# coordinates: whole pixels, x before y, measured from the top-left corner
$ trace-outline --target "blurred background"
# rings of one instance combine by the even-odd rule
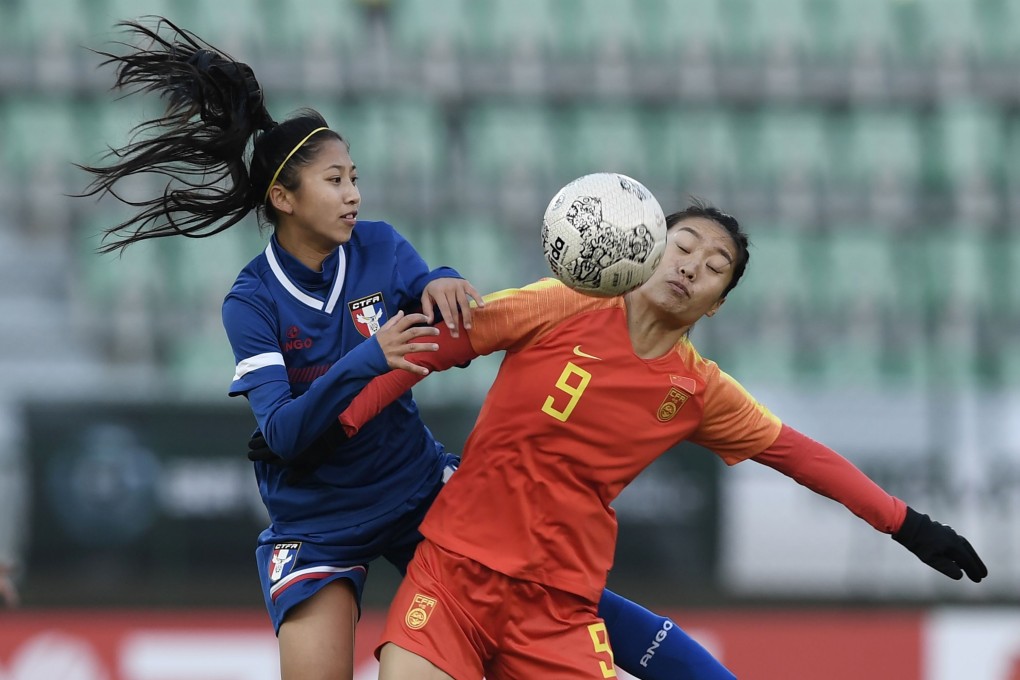
[[[752,238],[750,269],[719,315],[694,329],[694,343],[789,424],[837,449],[895,495],[970,537],[991,571],[982,585],[946,579],[836,504],[751,461],[728,469],[705,450],[682,446],[653,465],[616,502],[621,528],[612,587],[675,618],[744,679],[1017,680],[1020,676],[1020,54],[1020,0],[0,0],[0,339],[0,560],[15,564],[21,608],[0,610],[0,678],[85,680],[258,679],[276,677],[276,649],[252,561],[255,538],[265,521],[244,447],[254,423],[245,403],[225,397],[234,364],[219,318],[220,303],[239,269],[264,248],[268,235],[253,218],[214,238],[139,244],[120,257],[96,255],[97,232],[128,214],[115,201],[69,198],[88,182],[72,162],[97,162],[107,145],[122,145],[137,122],[160,111],[158,100],[112,94],[113,73],[85,48],[111,49],[116,20],[162,14],[253,66],[277,120],[304,105],[316,108],[350,141],[363,195],[362,218],[389,220],[435,265],[453,265],[485,293],[547,275],[538,240],[542,211],[559,186],[584,173],[611,170],[631,175],[651,188],[668,214],[697,196],[738,217]],[[498,365],[498,356],[426,381],[415,392],[430,427],[454,451],[462,444]],[[361,680],[375,677],[369,650],[398,576],[383,564],[372,570],[360,642]],[[126,194],[150,195],[160,187],[138,181]]]

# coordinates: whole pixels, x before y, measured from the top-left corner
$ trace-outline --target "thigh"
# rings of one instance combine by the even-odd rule
[[[256,549],[256,558],[263,594],[269,615],[278,634],[283,623],[292,609],[315,596],[319,590],[336,581],[347,581],[354,594],[356,604],[360,605],[361,596],[367,576],[367,566],[363,564],[351,564],[348,548],[344,546],[324,545],[292,540],[261,545]]]
[[[379,680],[406,680],[410,679],[419,680],[455,680],[457,679],[440,669],[426,659],[410,651],[404,649],[392,643],[387,643],[380,649],[380,667]]]
[[[495,631],[502,622],[497,620],[504,600],[506,578],[469,559],[447,552],[426,540],[420,545],[390,606],[378,654],[388,642],[412,655],[419,657],[457,680],[481,680],[484,663],[494,654],[497,647]],[[389,664],[418,664],[404,654],[392,650],[387,653],[395,659]],[[380,659],[385,678],[402,678],[384,660]],[[419,678],[416,674],[402,676],[408,678]],[[434,677],[426,674],[419,677],[428,678]]]
[[[587,601],[575,595],[528,582],[518,582],[514,597],[520,604],[507,624],[499,655],[485,668],[487,680],[512,680],[520,678],[556,678],[560,680],[599,680],[618,677],[604,621],[597,614],[597,603]]]
[[[327,583],[311,597],[290,609],[279,630],[279,643],[282,680],[349,680],[353,677],[355,629],[358,617],[358,603],[352,584],[344,579]]]

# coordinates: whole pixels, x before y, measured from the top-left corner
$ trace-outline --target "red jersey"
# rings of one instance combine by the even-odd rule
[[[665,356],[646,360],[635,355],[630,341],[623,298],[597,298],[581,295],[552,279],[485,297],[486,307],[473,310],[473,327],[467,334],[469,343],[453,341],[455,351],[413,354],[412,361],[442,369],[478,355],[506,349],[506,355],[463,452],[463,462],[435,502],[420,529],[434,543],[512,577],[537,582],[598,601],[614,556],[617,524],[611,504],[622,489],[660,455],[684,439],[706,446],[731,465],[762,452],[776,440],[781,422],[711,361],[703,359],[685,337]],[[403,384],[391,390],[398,394],[417,378],[399,370],[386,377]],[[377,379],[362,394],[369,403],[379,385]]]

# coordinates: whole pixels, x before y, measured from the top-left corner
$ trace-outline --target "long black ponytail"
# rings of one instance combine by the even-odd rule
[[[305,109],[282,123],[276,123],[267,111],[261,87],[249,65],[236,61],[197,36],[159,16],[153,29],[133,20],[116,24],[141,43],[139,47],[122,41],[126,54],[98,53],[106,58],[102,65],[116,65],[117,76],[114,88],[129,94],[143,92],[156,93],[167,102],[164,116],[144,121],[134,129],[132,140],[119,149],[110,148],[105,166],[78,165],[94,177],[81,196],[111,196],[140,210],[134,216],[105,230],[100,252],[111,252],[142,240],[177,235],[198,238],[214,235],[240,222],[252,209],[262,208],[271,223],[276,217],[266,199],[270,182],[276,181],[289,188],[296,188],[297,169],[308,162],[326,138],[341,139],[315,110]],[[161,196],[131,202],[118,194],[114,187],[121,179],[140,174],[153,174],[167,179]],[[249,142],[253,143],[250,165],[244,159]],[[161,35],[167,29],[171,32],[170,38]]]

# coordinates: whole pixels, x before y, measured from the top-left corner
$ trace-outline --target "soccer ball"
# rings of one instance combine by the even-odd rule
[[[617,296],[646,282],[661,260],[665,248],[666,226],[664,213],[652,193],[638,181],[618,173],[596,173],[583,176],[569,183],[554,196],[544,214],[542,229],[543,252],[554,276],[568,286],[584,294],[603,297]]]

